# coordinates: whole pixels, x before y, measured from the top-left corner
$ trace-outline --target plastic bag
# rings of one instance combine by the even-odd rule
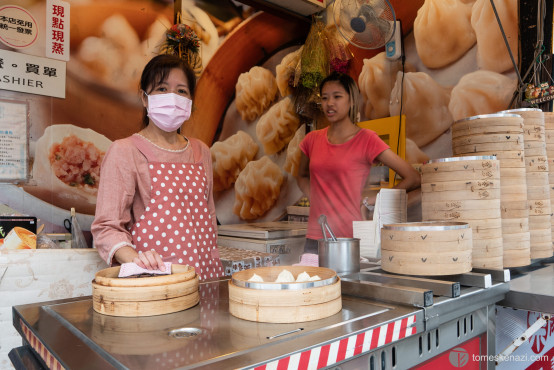
[[[77,219],[74,208],[71,208],[71,232],[72,236],[71,243],[71,248],[88,248],[88,245],[86,241],[83,233]]]

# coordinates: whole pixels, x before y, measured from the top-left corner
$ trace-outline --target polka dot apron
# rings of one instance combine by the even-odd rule
[[[201,162],[187,163],[157,162],[149,143],[133,135],[134,141],[140,151],[147,158],[151,183],[151,198],[139,220],[131,228],[133,243],[139,253],[154,249],[165,261],[180,264],[186,264],[194,267],[201,280],[211,279],[223,276],[224,273],[216,244],[216,231],[213,227],[212,217],[208,209],[208,184],[205,171]],[[199,158],[199,153],[193,148],[193,158]]]

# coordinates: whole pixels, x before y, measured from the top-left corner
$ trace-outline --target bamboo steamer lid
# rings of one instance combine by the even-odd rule
[[[527,234],[529,231],[529,223],[528,216],[524,218],[502,218],[502,231],[503,235],[522,233],[526,232]]]
[[[505,142],[501,143],[495,142],[497,143],[487,143],[466,145],[452,146],[454,156],[463,154],[468,155],[472,155],[478,152],[495,151],[508,150],[513,151],[524,150],[524,146],[523,142]]]
[[[467,223],[459,222],[419,222],[415,223],[404,223],[384,225],[381,232],[382,267],[384,271],[412,275],[430,275],[437,276],[463,273],[471,270],[472,231]],[[411,251],[409,245],[413,246]]]
[[[522,133],[521,135],[508,133],[509,134],[484,134],[472,136],[465,136],[454,138],[452,140],[452,145],[455,147],[459,147],[476,144],[500,143],[511,144],[517,144],[518,148],[521,143],[523,143],[524,138]]]
[[[500,208],[500,199],[489,199],[467,200],[434,201],[433,202],[432,196],[428,196],[429,200],[423,200],[427,211],[442,211],[461,210],[465,211],[476,210],[496,210]]]
[[[490,180],[475,180],[463,181],[437,182],[422,182],[421,187],[423,192],[428,192],[461,191],[465,191],[466,194],[472,192],[476,192],[484,190],[489,190],[500,189],[500,180],[496,179]]]
[[[455,157],[435,159],[429,161],[423,165],[421,170],[422,174],[448,172],[455,171],[460,172],[488,170],[498,170],[500,167],[500,162],[493,156],[463,156],[461,157]]]
[[[452,132],[463,133],[466,135],[476,134],[503,133],[504,129],[513,130],[517,132],[522,132],[524,123],[523,119],[520,115],[514,114],[503,114],[495,113],[497,114],[479,115],[469,117],[455,121],[452,126]]]
[[[234,273],[229,283],[229,311],[233,316],[250,321],[274,323],[290,323],[316,320],[336,314],[342,309],[342,304],[340,284],[340,279],[333,270],[321,267],[301,266],[274,266],[249,269]],[[292,273],[295,279],[304,271],[310,276],[318,275],[321,279],[309,282],[274,283],[278,276],[285,269]],[[248,280],[255,274],[263,278],[264,282],[252,282]]]
[[[501,189],[476,190],[474,191],[461,190],[445,191],[437,191],[427,192],[422,189],[422,202],[442,201],[446,201],[458,199],[475,200],[493,200],[500,199],[501,195]]]
[[[475,221],[480,221],[488,219],[501,219],[500,207],[495,209],[477,210],[465,210],[461,209],[446,211],[434,210],[427,207],[425,203],[422,202],[422,216],[424,220],[433,221],[437,221],[441,220],[448,221],[461,221],[468,222],[472,220]]]
[[[112,316],[122,316],[131,317],[159,315],[181,311],[196,305],[199,301],[198,288],[198,278],[192,266],[172,264],[172,274],[140,278],[118,278],[120,267],[107,268],[96,273],[92,286],[93,290],[93,310],[99,313]]]

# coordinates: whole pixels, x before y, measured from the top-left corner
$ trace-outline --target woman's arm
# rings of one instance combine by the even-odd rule
[[[301,157],[298,172],[296,179],[298,186],[305,195],[310,199],[310,183],[309,162],[309,158],[301,151]]]
[[[414,190],[420,187],[421,182],[421,178],[419,173],[409,164],[390,149],[387,149],[377,156],[376,159],[400,175],[403,180],[393,188],[400,189],[406,189],[406,191]],[[394,179],[389,179],[389,181],[394,181]]]

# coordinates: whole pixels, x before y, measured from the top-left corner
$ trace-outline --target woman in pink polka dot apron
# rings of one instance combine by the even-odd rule
[[[143,118],[144,129],[131,137],[115,141],[107,151],[102,164],[95,219],[91,228],[96,248],[108,264],[134,262],[146,269],[164,269],[164,261],[193,266],[201,280],[217,278],[224,275],[216,243],[217,228],[213,201],[211,155],[208,147],[199,140],[179,135],[180,126],[189,118],[196,79],[193,72],[187,64],[177,57],[166,55],[161,55],[152,59],[144,69],[141,79],[142,101],[147,113]]]

